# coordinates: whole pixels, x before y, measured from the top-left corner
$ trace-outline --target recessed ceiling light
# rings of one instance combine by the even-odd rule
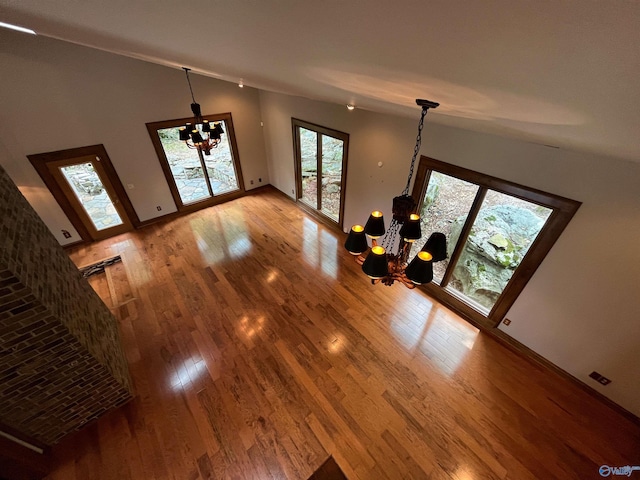
[[[239,88],[243,88],[244,86],[243,79],[240,79],[239,83],[238,84]]]
[[[6,28],[34,35],[37,33],[33,30],[19,26],[2,22],[0,22],[0,27]]]
[[[347,109],[351,111],[355,109],[355,105],[351,104],[348,104],[346,105]]]

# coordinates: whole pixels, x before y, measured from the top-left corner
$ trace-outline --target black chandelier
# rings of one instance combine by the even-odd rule
[[[420,252],[408,263],[408,259],[413,242],[421,238],[420,216],[416,212],[417,205],[413,197],[408,194],[416,160],[421,146],[421,135],[424,124],[424,120],[429,108],[436,108],[440,104],[426,100],[417,99],[416,103],[422,108],[417,137],[406,186],[401,195],[393,199],[392,209],[393,217],[387,233],[382,212],[373,211],[365,225],[353,225],[345,243],[345,248],[354,256],[357,263],[361,265],[364,273],[370,278],[373,284],[381,283],[390,286],[397,280],[409,288],[431,282],[433,278],[433,263],[446,259],[446,236],[442,233],[436,232],[431,235]],[[372,245],[366,258],[362,255],[369,249],[367,237],[371,238]],[[397,253],[387,253],[394,247],[399,234]],[[382,243],[378,245],[378,239],[384,236]]]
[[[195,100],[189,76],[190,68],[182,67],[185,72],[192,98],[191,109],[194,116],[194,123],[188,123],[179,129],[179,137],[189,148],[196,149],[208,156],[212,148],[216,148],[221,140],[221,136],[224,132],[221,122],[217,122],[212,126],[208,120],[202,118],[201,107]]]

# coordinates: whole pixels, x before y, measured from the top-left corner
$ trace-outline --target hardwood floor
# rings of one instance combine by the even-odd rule
[[[132,479],[307,479],[331,454],[349,479],[580,479],[599,478],[599,465],[640,465],[640,428],[572,384],[514,354],[419,291],[410,291],[401,286],[372,286],[342,246],[344,238],[311,219],[289,201],[269,190],[71,251],[71,257],[80,266],[119,254],[123,260],[89,281],[118,318],[136,392],[134,400],[63,441],[54,452],[59,460],[49,480]]]

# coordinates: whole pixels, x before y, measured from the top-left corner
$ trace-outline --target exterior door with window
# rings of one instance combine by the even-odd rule
[[[123,233],[133,229],[132,220],[138,222],[137,217],[102,145],[28,156],[30,160],[80,235],[83,240],[99,240]]]
[[[296,200],[307,209],[342,228],[343,224],[344,200],[345,194],[347,158],[349,135],[345,133],[316,125],[296,119],[292,119],[295,148],[296,194]]]

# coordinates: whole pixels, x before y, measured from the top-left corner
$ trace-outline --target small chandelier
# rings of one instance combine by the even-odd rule
[[[201,107],[195,100],[189,76],[190,68],[182,67],[185,72],[192,98],[191,109],[194,115],[194,119],[193,123],[188,123],[179,129],[179,137],[189,148],[196,149],[208,156],[212,148],[216,148],[221,140],[221,136],[224,132],[221,122],[217,122],[212,126],[209,121],[202,118]]]
[[[442,233],[436,232],[431,235],[420,252],[408,263],[408,259],[413,242],[421,238],[420,216],[416,212],[417,205],[412,196],[408,194],[416,160],[421,146],[421,135],[425,117],[429,108],[436,108],[440,104],[426,100],[417,99],[416,103],[423,108],[418,127],[417,137],[406,186],[402,194],[393,199],[392,209],[393,217],[388,231],[386,231],[382,211],[373,211],[365,225],[354,225],[351,229],[344,246],[355,258],[356,262],[362,266],[362,270],[371,280],[372,284],[382,283],[390,287],[397,280],[412,290],[417,285],[431,282],[433,278],[433,263],[446,259],[446,236]],[[367,237],[371,239],[372,244],[366,259],[363,255],[369,248]],[[389,253],[394,246],[399,235],[397,253]],[[378,239],[384,236],[382,243],[378,245]]]

